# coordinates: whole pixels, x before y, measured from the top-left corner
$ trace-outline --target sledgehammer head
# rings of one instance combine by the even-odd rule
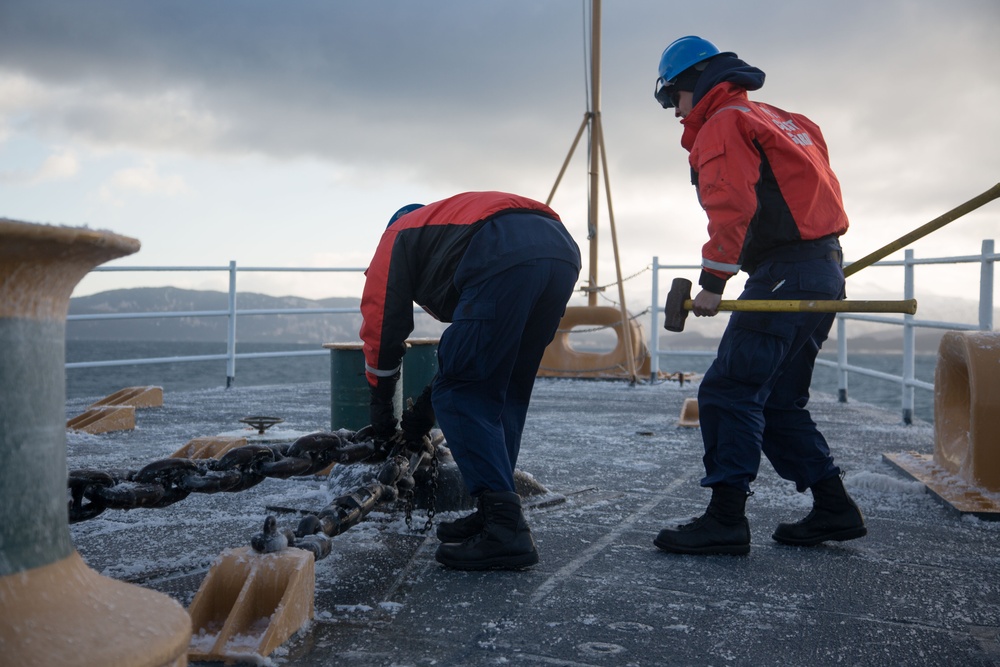
[[[675,278],[668,293],[664,310],[665,314],[664,329],[673,332],[683,332],[688,311],[684,306],[686,301],[691,298],[692,282],[683,278]]]

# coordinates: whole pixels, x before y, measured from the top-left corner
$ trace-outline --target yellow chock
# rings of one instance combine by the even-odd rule
[[[163,403],[163,391],[161,387],[155,386],[141,386],[124,388],[92,404],[89,408],[93,408],[105,406],[131,406],[138,408],[161,407]]]
[[[135,408],[159,407],[163,405],[163,392],[161,387],[148,386],[146,387],[131,387],[120,390],[90,405],[85,412],[67,421],[67,428],[94,434],[98,434],[112,431],[135,430]]]
[[[686,398],[683,404],[677,425],[684,427],[700,427],[699,411],[697,398]]]
[[[212,436],[207,437],[197,437],[189,441],[183,446],[172,454],[170,458],[178,458],[201,459],[210,458],[219,459],[230,450],[247,444],[247,438],[240,436]]]
[[[99,434],[112,431],[135,430],[135,406],[102,406],[89,408],[83,413],[67,421],[66,427],[70,429],[95,434]]]
[[[267,656],[311,619],[314,613],[315,570],[313,552],[289,547],[274,553],[261,554],[248,547],[225,550],[214,562],[188,610],[191,617],[193,632],[187,658],[193,661],[229,661]]]
[[[940,499],[962,513],[971,513],[986,519],[1000,519],[1000,503],[995,496],[1000,490],[1000,447],[996,446],[996,435],[1000,430],[1000,411],[997,406],[1000,392],[1000,331],[948,331],[941,339],[935,373],[934,416],[935,442],[933,456],[912,452],[884,455],[885,459],[923,483]]]

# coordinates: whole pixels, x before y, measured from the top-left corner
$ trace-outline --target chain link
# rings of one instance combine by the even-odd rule
[[[375,480],[351,493],[340,496],[319,512],[307,514],[301,519],[295,531],[278,531],[273,516],[265,520],[264,531],[255,535],[250,542],[253,547],[260,552],[282,549],[285,544],[312,551],[317,560],[324,558],[331,552],[330,539],[356,525],[380,503],[403,500],[407,528],[412,530],[412,502],[415,483],[413,475],[424,464],[432,465],[432,479],[436,477],[437,444],[425,435],[418,441],[406,441],[400,432],[392,442],[393,446],[387,459],[378,472]],[[423,531],[429,530],[432,524],[431,510]],[[280,534],[284,539],[273,539]],[[432,494],[431,507],[435,503]],[[267,545],[275,545],[272,550]]]
[[[365,433],[342,430],[335,433],[316,433],[304,436],[291,443],[265,445],[250,444],[230,450],[219,459],[166,458],[155,461],[136,471],[122,470],[104,471],[88,469],[71,470],[68,477],[68,506],[70,523],[91,519],[108,509],[163,508],[184,499],[192,493],[238,492],[253,487],[269,477],[280,478],[314,475],[333,463],[349,464],[378,458],[380,446],[375,440],[359,441],[358,436]]]
[[[219,459],[166,458],[154,461],[137,470],[111,470],[77,469],[69,472],[67,490],[70,524],[92,519],[109,509],[163,508],[187,498],[191,493],[238,492],[253,487],[265,479],[315,475],[332,464],[382,463],[374,481],[336,499],[321,511],[304,517],[295,531],[278,528],[275,517],[265,518],[264,530],[250,538],[253,548],[264,553],[291,546],[312,550],[317,560],[331,553],[329,539],[357,524],[379,503],[404,499],[407,526],[412,529],[413,474],[421,465],[428,464],[431,469],[430,507],[422,532],[427,532],[432,527],[438,472],[438,445],[443,439],[433,442],[427,434],[418,442],[405,440],[401,432],[389,440],[373,439],[370,427],[354,432],[346,430],[308,434],[291,443],[273,444],[249,444],[229,450]]]
[[[427,533],[433,525],[433,520],[436,515],[436,494],[438,487],[439,463],[439,449],[435,447],[430,461],[431,471],[429,486],[430,491],[428,503],[427,516],[422,532]]]

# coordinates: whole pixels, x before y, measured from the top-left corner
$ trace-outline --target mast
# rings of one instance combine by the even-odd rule
[[[600,180],[601,148],[601,135],[600,110],[601,98],[600,63],[601,43],[601,0],[592,0],[591,60],[590,64],[591,82],[590,129],[591,127],[589,162],[588,160],[589,180],[588,230],[589,243],[588,306],[596,306],[597,291],[598,241],[598,200]]]
[[[590,108],[586,113],[546,202],[550,204],[585,129],[590,129],[590,149],[588,157],[588,219],[589,265],[587,286],[582,289],[588,293],[588,308],[597,309],[597,293],[602,290],[597,279],[598,255],[598,221],[600,174],[603,173],[615,267],[621,317],[619,334],[624,342],[627,369],[633,385],[637,380],[635,353],[632,345],[631,330],[632,325],[626,306],[610,187],[600,110],[601,96],[600,60],[601,56],[601,0],[591,0],[591,36],[590,81],[591,91]]]

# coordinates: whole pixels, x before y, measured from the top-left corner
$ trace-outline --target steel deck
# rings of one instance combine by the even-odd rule
[[[868,518],[869,536],[855,541],[809,548],[783,547],[769,538],[776,523],[803,517],[812,500],[775,475],[765,460],[748,505],[753,551],[746,557],[669,555],[654,549],[651,539],[670,519],[700,514],[709,494],[697,484],[702,474],[700,431],[676,426],[684,399],[695,396],[695,384],[635,385],[614,381],[538,380],[525,431],[519,467],[550,491],[527,513],[539,550],[541,563],[525,572],[450,572],[433,561],[437,538],[407,529],[402,512],[388,506],[335,540],[332,555],[316,563],[315,619],[277,651],[250,664],[312,666],[533,665],[598,666],[707,665],[1000,665],[1000,523],[959,516],[882,458],[885,452],[933,451],[933,427],[925,423],[904,426],[895,412],[815,394],[810,407],[846,476],[844,482]],[[189,605],[213,558],[226,548],[246,546],[272,508],[320,509],[342,491],[317,478],[266,481],[244,492],[192,496],[166,509],[111,511],[70,528],[77,548],[90,566],[103,574],[164,592]],[[136,430],[95,436],[68,432],[68,468],[135,468],[169,455],[194,437],[247,432],[239,420],[249,415],[274,415],[285,420],[266,435],[280,440],[330,428],[329,383],[166,393],[163,407],[138,411]],[[67,419],[80,412],[94,399],[69,401]],[[280,526],[295,527],[295,514],[276,513]],[[423,525],[424,512],[415,511],[413,526]]]

